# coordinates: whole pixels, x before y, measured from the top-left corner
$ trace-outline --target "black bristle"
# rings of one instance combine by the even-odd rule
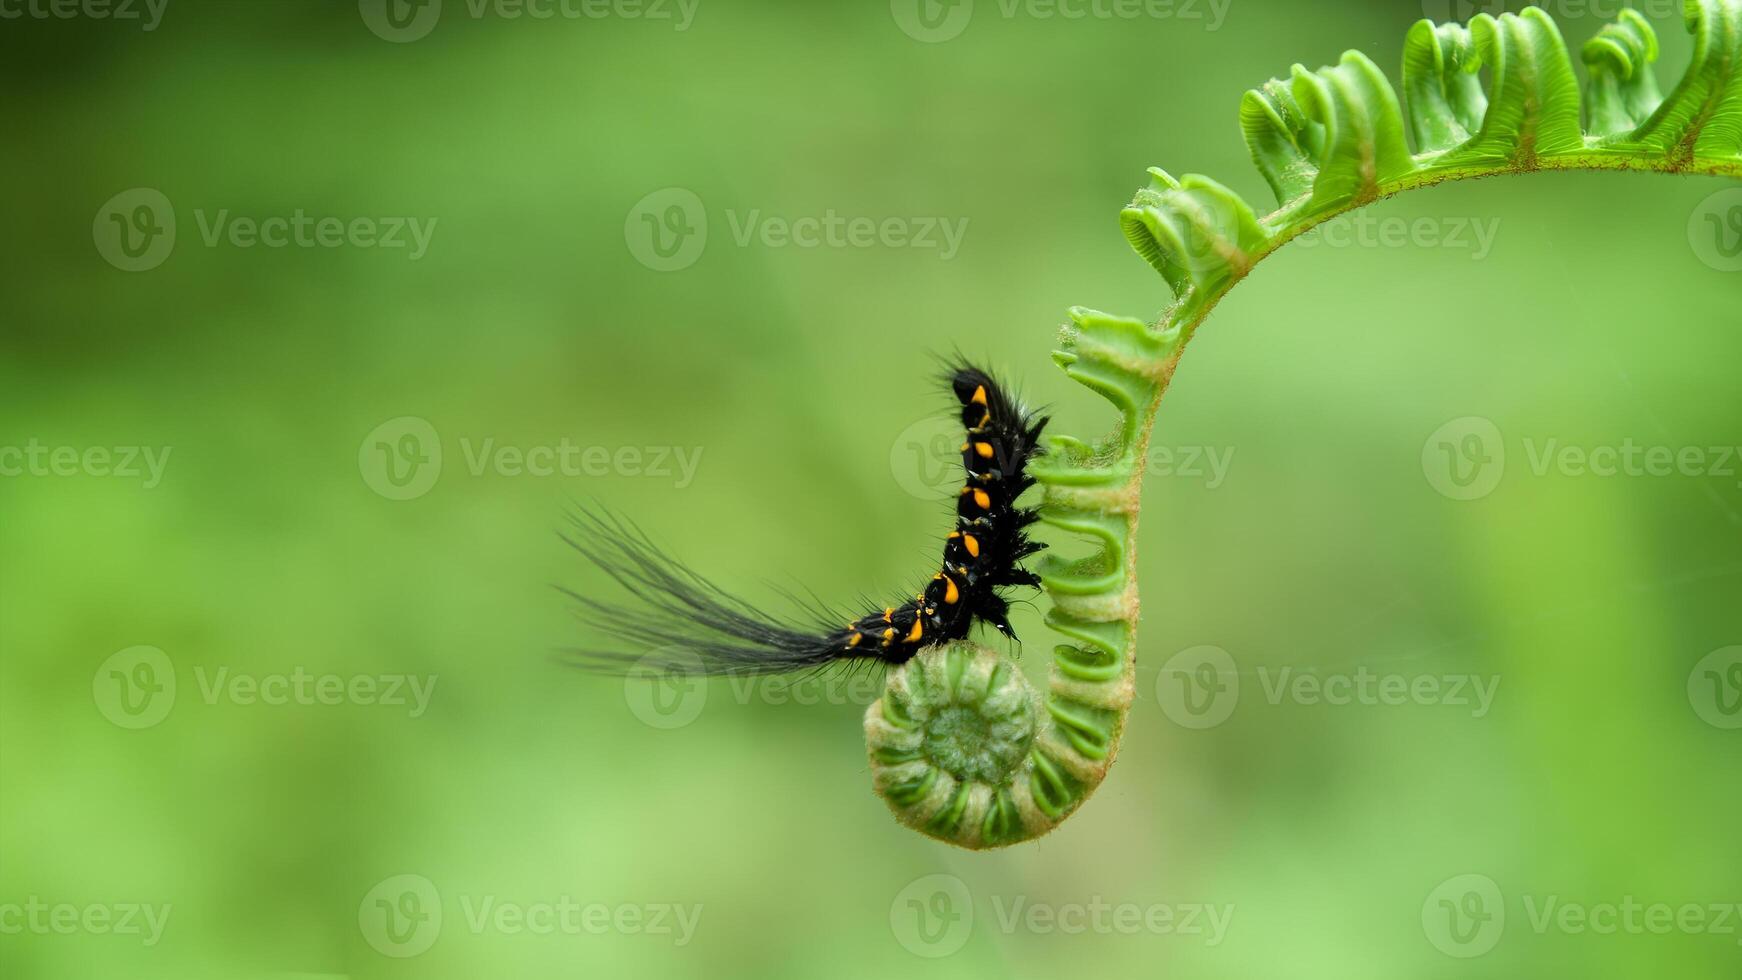
[[[653,671],[700,671],[711,674],[774,674],[823,668],[836,663],[900,664],[927,646],[965,638],[977,620],[1011,637],[1005,588],[1038,585],[1038,580],[1018,563],[1043,548],[1025,536],[1036,514],[1016,505],[1017,498],[1035,482],[1025,473],[1047,419],[1029,414],[993,376],[959,358],[950,364],[945,380],[960,405],[966,436],[962,459],[968,477],[958,500],[956,529],[945,542],[943,566],[919,594],[848,622],[811,603],[793,600],[816,618],[809,628],[782,623],[713,583],[660,549],[639,528],[619,517],[581,507],[571,517],[574,533],[564,539],[639,601],[631,606],[608,603],[565,590],[579,605],[579,615],[589,626],[644,652],[572,651],[570,661],[585,668],[621,674],[634,666]]]

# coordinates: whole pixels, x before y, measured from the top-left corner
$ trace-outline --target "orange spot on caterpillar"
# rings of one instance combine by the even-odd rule
[[[984,442],[974,443],[974,450],[980,457],[988,459],[992,458],[995,453],[994,447],[989,443]]]
[[[847,642],[847,647],[852,648],[857,647],[861,642],[863,638],[862,633],[854,632]]]
[[[923,632],[922,622],[916,618],[912,629],[904,642],[913,643],[918,641],[922,638]]]
[[[964,544],[971,556],[978,558],[980,554],[980,549],[978,539],[972,535],[963,535]]]
[[[883,621],[887,623],[892,622],[893,607],[885,609],[883,616]]]
[[[896,631],[892,628],[885,630],[882,635],[882,646],[889,646],[893,641]]]
[[[991,505],[990,495],[984,490],[976,489],[972,491],[975,503],[980,509],[989,509]]]
[[[983,385],[977,387],[971,399],[972,403],[984,406],[988,404],[987,391]]]
[[[944,602],[951,605],[955,604],[959,601],[960,595],[958,587],[954,579],[944,576],[940,573],[940,578],[944,578],[946,582],[946,592],[944,598]]]

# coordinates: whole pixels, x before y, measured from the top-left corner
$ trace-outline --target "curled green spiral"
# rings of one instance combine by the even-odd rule
[[[1043,705],[1017,664],[987,648],[966,642],[929,648],[890,674],[883,697],[866,711],[865,726],[874,784],[901,822],[932,837],[973,849],[998,847],[1039,837],[1067,817],[1105,774],[1124,717],[1134,696],[1133,678],[1114,653],[1097,663],[1083,663],[1069,647],[1061,647],[1048,698]]]
[[[1627,10],[1581,49],[1589,77],[1581,89],[1571,52],[1552,17],[1537,8],[1454,24],[1417,23],[1405,41],[1402,96],[1377,66],[1361,52],[1348,51],[1337,65],[1310,71],[1303,66],[1244,95],[1239,119],[1254,162],[1277,197],[1278,208],[1265,216],[1216,180],[1156,170],[1119,217],[1128,242],[1168,283],[1176,299],[1154,324],[1076,308],[1053,359],[1073,378],[1110,401],[1121,417],[1112,434],[1091,442],[1057,435],[1030,469],[1044,489],[1043,521],[1093,543],[1095,551],[1073,562],[1049,552],[1036,569],[1053,603],[1047,624],[1070,641],[1056,647],[1046,710],[1040,712],[1014,662],[963,644],[927,651],[891,676],[884,696],[866,715],[875,785],[901,821],[941,840],[978,850],[1034,839],[1066,819],[1102,781],[1116,754],[1134,694],[1138,602],[1135,547],[1145,455],[1159,404],[1190,338],[1222,298],[1263,259],[1321,223],[1385,197],[1451,180],[1555,170],[1611,170],[1742,177],[1742,0],[1685,0],[1685,23],[1695,42],[1690,67],[1666,96],[1650,68],[1660,54],[1655,30],[1638,12]],[[1001,733],[995,741],[973,741],[980,723]]]

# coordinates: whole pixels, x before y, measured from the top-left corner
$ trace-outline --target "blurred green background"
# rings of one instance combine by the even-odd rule
[[[970,855],[899,828],[871,792],[858,721],[875,683],[651,688],[567,672],[552,653],[583,640],[555,586],[605,588],[556,537],[571,499],[623,509],[695,565],[761,601],[796,583],[839,599],[908,591],[949,523],[932,356],[958,347],[1005,370],[1070,433],[1094,435],[1111,417],[1046,357],[1070,305],[1151,317],[1169,301],[1163,284],[1123,243],[1115,217],[1150,165],[1209,174],[1268,204],[1235,125],[1242,90],[1357,46],[1394,71],[1415,2],[1233,0],[1073,18],[982,0],[968,21],[923,21],[903,1],[618,3],[545,19],[449,0],[437,20],[391,19],[368,3],[170,1],[155,22],[29,15],[0,21],[7,140],[0,304],[0,621],[0,975],[34,977],[1042,977],[1077,972],[1197,978],[1735,977],[1742,958],[1738,837],[1742,463],[1715,450],[1742,445],[1740,275],[1700,229],[1733,182],[1620,175],[1539,177],[1434,188],[1370,208],[1366,227],[1289,248],[1235,292],[1195,343],[1161,414],[1143,527],[1140,692],[1119,764],[1097,796],[1050,838],[1003,852]],[[1544,454],[1628,445],[1699,450],[1699,472],[1597,477]],[[1300,678],[1440,689],[1326,704]],[[283,248],[250,243],[250,222],[340,219]],[[833,215],[879,231],[802,248],[782,235]],[[1016,618],[1037,683],[1050,645],[1035,599]],[[1689,47],[1676,21],[1657,17],[1672,81]],[[1601,26],[1578,3],[1561,22],[1575,44]],[[1221,665],[1221,692],[1188,689],[1199,661]]]

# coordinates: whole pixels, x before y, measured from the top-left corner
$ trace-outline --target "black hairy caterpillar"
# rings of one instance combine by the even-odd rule
[[[942,567],[915,596],[836,627],[841,620],[816,611],[813,629],[783,624],[730,593],[661,550],[635,525],[612,515],[581,509],[571,517],[575,534],[564,539],[640,601],[638,607],[607,603],[565,590],[580,606],[580,619],[589,626],[628,644],[655,650],[649,657],[588,650],[575,651],[572,660],[581,667],[618,672],[632,665],[691,670],[722,674],[774,674],[851,661],[903,664],[926,646],[967,638],[976,619],[1013,638],[1004,589],[1041,583],[1019,563],[1044,547],[1029,540],[1026,529],[1037,520],[1035,511],[1017,506],[1017,499],[1035,482],[1026,470],[1047,420],[1029,413],[986,371],[959,361],[944,377],[960,406],[966,437],[961,452],[967,479],[958,496],[956,526],[945,541]],[[689,655],[682,661],[658,653],[662,650]]]

